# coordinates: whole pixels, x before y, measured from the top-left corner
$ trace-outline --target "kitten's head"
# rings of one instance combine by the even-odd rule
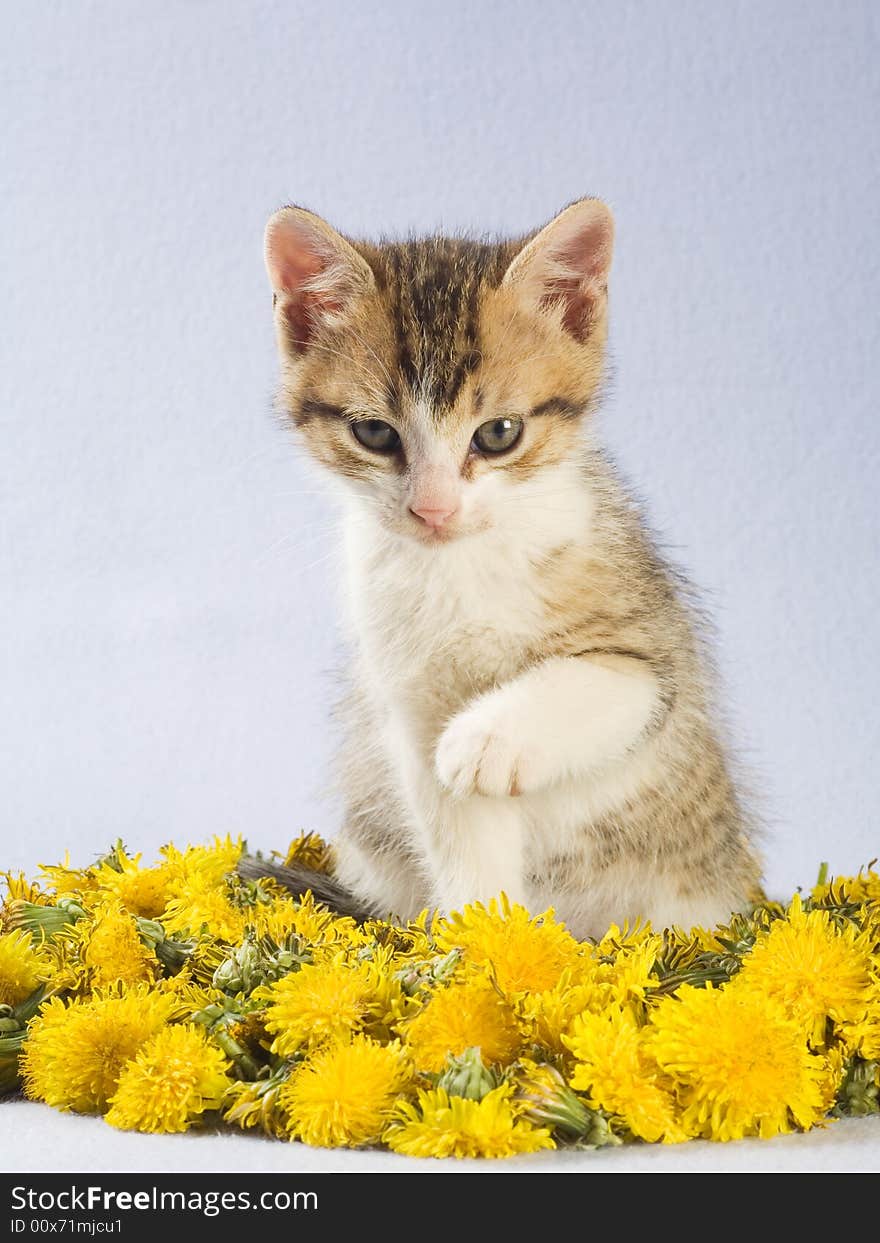
[[[273,215],[266,229],[265,259],[274,295],[276,331],[282,363],[282,402],[313,456],[349,485],[352,493],[388,530],[434,546],[503,525],[537,497],[547,498],[556,469],[577,456],[580,426],[601,383],[607,323],[607,281],[612,252],[613,222],[607,207],[593,198],[571,204],[543,229],[521,241],[491,244],[446,237],[377,245],[346,240],[318,216],[294,206]]]

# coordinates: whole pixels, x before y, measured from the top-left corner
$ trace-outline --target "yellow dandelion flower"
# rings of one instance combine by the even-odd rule
[[[112,866],[106,859],[94,870],[95,881],[100,890],[113,894],[128,911],[148,919],[155,919],[162,914],[169,899],[175,879],[174,870],[166,864],[148,868],[140,867],[140,855],[131,857],[120,847],[115,856],[118,867]]]
[[[611,925],[601,939],[596,944],[595,949],[596,957],[604,959],[615,959],[620,953],[627,954],[646,944],[655,944],[658,940],[662,943],[662,936],[653,932],[651,924],[648,922],[631,925],[626,922],[622,928],[615,924]]]
[[[864,872],[860,870],[859,874],[850,880],[851,888],[851,893],[855,900],[877,904],[880,903],[880,873],[868,867]]]
[[[850,1062],[850,1058],[845,1048],[835,1044],[827,1050],[821,1057],[823,1073],[820,1083],[820,1093],[821,1107],[823,1115],[828,1114],[836,1104],[839,1093],[846,1079]]]
[[[333,846],[313,831],[300,834],[290,842],[284,861],[284,866],[300,865],[321,873],[333,873]]]
[[[172,976],[160,979],[155,988],[175,998],[175,1007],[172,1013],[172,1020],[189,1017],[211,1005],[217,1004],[222,1005],[224,1001],[224,994],[218,989],[195,978],[188,963],[183,969]]]
[[[204,874],[196,872],[184,883],[175,886],[175,896],[170,900],[160,920],[168,933],[182,936],[197,935],[203,930],[213,938],[236,944],[243,938],[247,924],[245,913],[230,902],[222,882],[211,877],[210,873]]]
[[[596,981],[599,986],[603,1006],[614,1005],[625,1005],[630,1002],[644,1000],[646,989],[657,985],[658,979],[651,973],[662,946],[662,937],[653,933],[641,940],[639,944],[617,954],[613,962],[601,962],[596,969]]]
[[[52,971],[51,961],[45,951],[35,945],[30,934],[22,929],[0,936],[0,1005],[15,1006],[33,993],[40,984],[48,979]]]
[[[363,1036],[355,1036],[349,1041],[336,1042],[314,1052],[306,1062],[296,1069],[279,1090],[279,1103],[287,1118],[290,1137],[300,1139],[309,1145],[323,1147],[355,1147],[378,1142],[394,1108],[396,1099],[411,1079],[412,1071],[399,1043],[381,1045]]]
[[[511,1097],[512,1090],[508,1084],[490,1092],[479,1101],[449,1095],[441,1088],[418,1092],[418,1102],[402,1101],[398,1103],[396,1116],[385,1132],[384,1140],[393,1151],[415,1157],[479,1157],[498,1158],[554,1148],[555,1144],[547,1128],[535,1127],[517,1116]]]
[[[830,899],[836,903],[880,903],[880,873],[870,868],[860,870],[855,877],[840,877],[818,882],[811,892],[812,898],[816,901],[824,901]]]
[[[605,997],[605,990],[599,988],[596,982],[577,983],[572,980],[570,971],[565,971],[554,989],[541,992],[529,993],[517,1002],[516,1010],[522,1021],[530,1027],[530,1042],[562,1054],[570,1052],[562,1039],[569,1032],[573,1019],[586,1010],[596,1008],[597,999]]]
[[[8,871],[0,873],[0,878],[5,883],[7,891],[6,903],[21,902],[39,904],[46,903],[46,898],[37,882],[29,880],[23,872],[14,873]]]
[[[107,1123],[120,1129],[154,1133],[180,1133],[200,1122],[205,1112],[219,1109],[222,1098],[233,1082],[228,1074],[229,1062],[220,1050],[208,1040],[205,1029],[192,1023],[164,1027],[141,1046],[134,1058],[122,1071],[106,1117]]]
[[[880,973],[873,975],[866,997],[864,1013],[857,1019],[840,1023],[838,1031],[848,1050],[867,1060],[880,1060]]]
[[[449,1055],[459,1055],[471,1047],[479,1047],[484,1063],[507,1063],[515,1057],[522,1044],[523,1038],[513,1010],[485,976],[479,975],[467,980],[436,989],[423,1009],[400,1028],[418,1070],[431,1073],[440,1073]]]
[[[291,1056],[303,1047],[345,1038],[366,1029],[372,1032],[390,1021],[399,988],[376,963],[353,961],[340,954],[333,958],[305,965],[270,985],[256,990],[253,996],[268,1003],[265,1019],[265,1029],[275,1038],[270,1050],[284,1057]]]
[[[826,1021],[829,1017],[839,1023],[857,1022],[864,1016],[870,983],[871,960],[865,941],[851,924],[844,931],[835,926],[826,910],[804,912],[800,898],[796,895],[785,918],[775,920],[744,959],[742,970],[737,977],[737,988],[753,990],[758,996],[771,998],[781,1003],[789,1014],[801,1023],[813,1048],[825,1045]]]
[[[587,1094],[587,1103],[594,1108],[601,1108],[619,1120],[636,1136],[649,1142],[680,1142],[688,1137],[677,1119],[671,1082],[660,1070],[651,1055],[644,1029],[640,1027],[631,1008],[616,1006],[598,1013],[586,1013],[573,1020],[571,1034],[563,1039],[578,1060],[570,1079],[572,1087]]]
[[[503,893],[500,899],[492,899],[487,907],[480,903],[475,903],[439,922],[434,931],[437,944],[441,950],[462,949],[467,962],[492,968],[499,987],[506,992],[541,991],[552,989],[566,969],[574,967],[580,954],[580,946],[563,925],[555,920],[552,910],[533,918],[523,906],[512,904]]]
[[[757,1136],[764,1139],[799,1128],[806,1130],[820,1122],[827,1108],[827,1063],[809,1051],[801,1022],[789,1017],[783,1007],[772,998],[738,986],[737,980],[721,989],[682,986],[676,995],[665,999],[651,1012],[651,1051],[661,1067],[676,1081],[684,1125],[691,1134],[721,1141]]]
[[[61,865],[39,865],[39,870],[51,893],[56,898],[87,894],[95,891],[98,887],[92,868],[76,869],[70,867],[69,852]]]
[[[73,928],[71,935],[79,944],[82,964],[87,969],[90,985],[94,988],[119,982],[126,985],[152,981],[159,972],[159,964],[155,955],[149,951],[140,936],[134,917],[126,911],[118,900],[111,900],[101,904],[91,918],[79,921]]]
[[[224,838],[215,836],[212,846],[190,846],[183,853],[171,844],[163,847],[161,853],[173,879],[187,885],[197,877],[206,886],[219,885],[226,877],[235,871],[243,849],[242,837],[234,839],[228,835]]]
[[[287,1138],[287,1119],[279,1104],[279,1094],[289,1072],[289,1066],[284,1064],[268,1077],[254,1081],[237,1081],[232,1083],[225,1096],[222,1104],[224,1121],[237,1126],[242,1130],[259,1129],[264,1133],[275,1138]]]
[[[380,919],[367,920],[362,927],[363,933],[368,942],[388,948],[392,951],[395,965],[399,968],[417,967],[426,961],[437,957],[436,945],[428,928],[429,910],[423,910],[418,916],[404,925],[396,925]]]
[[[32,1023],[20,1058],[26,1095],[61,1109],[84,1113],[102,1113],[116,1088],[120,1073],[142,1045],[163,1026],[175,1003],[172,997],[139,986],[132,989],[96,993],[87,998],[73,1000],[66,1004],[58,998],[49,999]]]
[[[278,944],[292,933],[296,935],[313,950],[335,953],[341,949],[364,944],[367,938],[357,923],[349,917],[337,916],[316,901],[310,892],[301,898],[281,897],[269,903],[256,905],[246,913],[247,922],[261,935],[269,935]]]

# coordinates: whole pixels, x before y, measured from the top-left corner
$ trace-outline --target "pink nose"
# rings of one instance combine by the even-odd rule
[[[452,516],[457,512],[457,507],[436,507],[420,506],[418,507],[411,507],[410,512],[432,529],[439,529]]]

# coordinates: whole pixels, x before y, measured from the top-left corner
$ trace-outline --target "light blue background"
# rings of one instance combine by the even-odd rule
[[[767,832],[768,881],[780,894],[812,879],[821,858],[843,872],[878,854],[878,246],[878,7],[875,3],[687,2],[398,3],[1,2],[3,123],[0,542],[0,865],[28,867],[65,849],[87,861],[118,835],[150,854],[162,841],[244,831],[255,845],[280,847],[302,826],[332,832],[334,811],[321,797],[336,646],[335,565],[329,514],[270,407],[276,367],[260,241],[265,217],[290,199],[314,208],[354,235],[448,228],[522,232],[585,192],[606,197],[619,221],[612,304],[615,381],[603,418],[607,438],[675,558],[693,574],[719,633],[719,659],[732,731],[752,774]]]

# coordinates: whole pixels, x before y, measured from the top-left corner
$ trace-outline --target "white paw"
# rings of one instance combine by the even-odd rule
[[[497,692],[478,701],[452,719],[438,741],[435,760],[436,773],[441,784],[457,797],[479,794],[494,797],[515,796],[532,792],[550,783],[556,775],[553,757],[526,735],[522,714],[511,711],[512,706],[504,702],[503,693]]]

